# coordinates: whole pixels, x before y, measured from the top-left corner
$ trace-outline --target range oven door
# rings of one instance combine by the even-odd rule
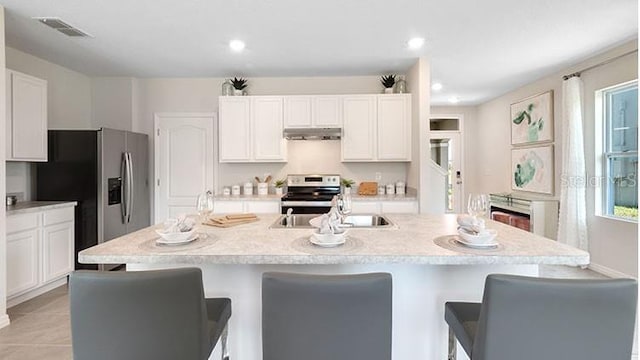
[[[331,201],[281,201],[281,213],[286,214],[289,209],[293,209],[292,214],[321,214],[328,213],[331,208]]]

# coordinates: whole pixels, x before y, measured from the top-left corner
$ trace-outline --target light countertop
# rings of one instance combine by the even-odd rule
[[[283,195],[270,194],[266,195],[259,195],[255,194],[251,195],[226,195],[218,194],[214,196],[214,201],[279,201]]]
[[[320,248],[309,243],[310,229],[269,229],[280,215],[260,215],[260,221],[225,229],[201,226],[196,230],[207,235],[190,244],[179,246],[159,246],[154,243],[158,237],[154,230],[159,227],[150,227],[81,251],[78,258],[81,263],[114,263],[215,264],[377,264],[404,263],[441,265],[494,264],[532,264],[587,265],[590,260],[587,252],[557,242],[504,224],[488,220],[488,227],[498,231],[499,248],[491,250],[475,250],[467,248],[447,248],[436,244],[442,237],[455,234],[457,226],[455,215],[385,215],[397,225],[390,229],[349,229],[350,240],[345,245],[335,248]]]
[[[73,206],[77,206],[77,202],[73,201],[25,201],[23,202],[19,202],[15,205],[10,206],[6,206],[6,212],[7,216],[15,215],[19,214],[37,212],[41,211]]]

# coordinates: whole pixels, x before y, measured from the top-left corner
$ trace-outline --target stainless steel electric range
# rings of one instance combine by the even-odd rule
[[[318,214],[327,213],[331,207],[331,202],[334,196],[340,193],[340,175],[287,175],[287,193],[281,198],[281,210],[282,214],[286,214],[289,209],[292,209],[293,214]]]

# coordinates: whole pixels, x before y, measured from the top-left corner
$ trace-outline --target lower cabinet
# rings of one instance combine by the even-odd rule
[[[259,200],[255,201],[247,200],[216,200],[214,203],[214,213],[222,214],[235,213],[244,213],[267,214],[276,214],[280,213],[280,200]]]
[[[61,280],[66,281],[65,277],[74,270],[74,207],[70,207],[48,210],[44,210],[40,212],[12,215],[7,215],[7,297],[9,305],[13,305],[38,295],[37,290]]]
[[[414,214],[418,213],[418,206],[417,201],[400,201],[396,200],[392,201],[369,201],[371,200],[363,201],[352,200],[352,213],[361,213],[384,214],[402,214],[400,213]]]

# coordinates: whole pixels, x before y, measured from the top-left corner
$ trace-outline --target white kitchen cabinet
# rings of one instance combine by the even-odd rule
[[[337,95],[315,95],[313,96],[284,96],[284,103],[285,110],[284,115],[284,128],[342,128],[342,116],[341,109],[342,97]]]
[[[39,230],[36,228],[31,230],[23,231],[11,234],[7,234],[7,296],[9,297],[33,289],[38,286],[39,280],[38,252]]]
[[[6,70],[6,114],[7,118],[6,125],[6,156],[9,161],[47,162],[47,81],[12,70]]]
[[[312,128],[312,97],[308,96],[284,96],[284,128]]]
[[[281,162],[286,161],[286,141],[283,137],[283,97],[274,97],[260,96],[254,97],[247,96],[243,97],[219,97],[219,154],[220,162],[225,163],[260,162]]]
[[[220,97],[219,104],[219,150],[220,162],[248,162],[252,160],[251,147],[251,138],[252,128],[251,119],[251,99],[247,97]]]
[[[251,108],[253,135],[253,159],[258,162],[286,161],[286,141],[283,136],[283,97],[270,97],[262,96],[252,98]]]
[[[411,161],[411,94],[398,94],[386,95],[373,95],[345,96],[343,100],[343,127],[342,150],[342,162],[386,162],[403,161]]]
[[[381,161],[411,161],[411,136],[410,95],[379,95],[377,98],[377,159]]]
[[[389,201],[382,200],[378,201],[370,200],[362,201],[352,200],[352,213],[386,214],[418,214],[418,204],[416,200],[387,200]]]
[[[7,299],[10,306],[25,301],[66,282],[66,276],[74,270],[74,206],[44,210],[36,212],[12,215],[7,215]]]
[[[280,200],[215,200],[214,205],[214,213],[220,214],[239,213],[271,214],[276,214],[280,213]]]
[[[343,97],[343,122],[342,151],[342,161],[375,161],[376,121],[376,99],[375,95],[357,95]]]

